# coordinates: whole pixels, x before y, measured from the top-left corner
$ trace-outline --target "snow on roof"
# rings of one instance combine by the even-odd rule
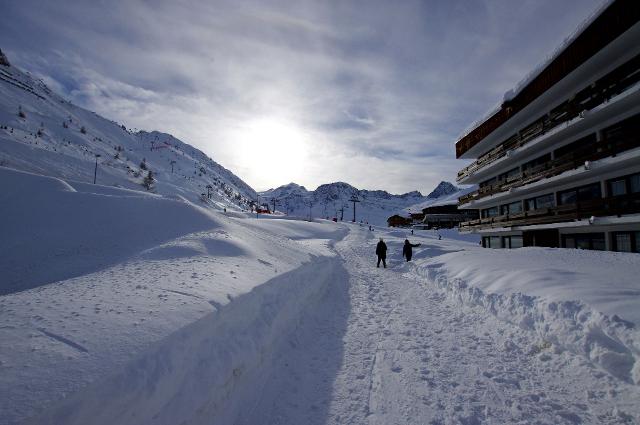
[[[479,119],[475,121],[461,132],[458,136],[456,140],[464,138],[481,125],[497,112],[499,111],[503,103],[513,99],[529,84],[539,75],[587,28],[591,25],[596,18],[602,14],[604,10],[610,6],[615,0],[606,0],[593,12],[568,36],[564,40],[558,47],[535,67],[511,89],[505,92],[501,101],[492,107]]]

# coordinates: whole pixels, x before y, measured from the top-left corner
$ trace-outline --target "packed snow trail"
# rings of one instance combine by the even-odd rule
[[[624,412],[632,409],[638,395],[637,389],[622,394],[606,389],[616,387],[615,379],[595,368],[583,358],[566,352],[554,352],[547,342],[538,340],[534,334],[498,320],[485,311],[465,308],[451,302],[435,286],[411,273],[400,257],[401,239],[386,240],[390,248],[389,269],[376,268],[373,254],[378,235],[354,226],[350,234],[335,246],[350,276],[348,282],[337,282],[327,295],[324,307],[315,306],[290,340],[291,349],[277,364],[266,387],[259,389],[259,400],[244,412],[239,423],[292,424],[475,424],[535,423],[564,424],[591,423],[633,423],[633,418]]]

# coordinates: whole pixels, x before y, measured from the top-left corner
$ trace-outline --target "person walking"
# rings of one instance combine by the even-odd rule
[[[405,242],[403,248],[403,256],[406,260],[407,262],[411,261],[412,255],[412,248],[414,247],[418,247],[422,244],[412,244],[407,240],[409,239],[405,239]]]
[[[382,261],[384,268],[386,268],[386,257],[387,247],[382,238],[381,237],[376,247],[377,263],[377,265],[378,269],[381,261]]]

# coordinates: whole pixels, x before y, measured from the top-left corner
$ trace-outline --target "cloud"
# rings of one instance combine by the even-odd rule
[[[289,122],[304,131],[308,150],[313,152],[308,165],[286,179],[311,188],[336,179],[358,186],[402,192],[418,189],[427,192],[441,180],[454,180],[457,170],[466,164],[454,159],[454,141],[461,130],[477,119],[597,7],[601,0],[535,1],[413,1],[292,2],[270,1],[131,1],[95,2],[65,1],[55,2],[26,0],[7,4],[0,19],[0,40],[13,62],[44,77],[51,86],[79,104],[131,127],[168,132],[198,147],[258,189],[266,189],[263,173],[254,172],[246,160],[248,153],[235,150],[233,137],[246,123],[265,118]],[[542,21],[546,31],[538,31]]]

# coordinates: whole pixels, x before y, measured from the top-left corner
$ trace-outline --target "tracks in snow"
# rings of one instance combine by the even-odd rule
[[[485,312],[464,308],[452,303],[432,285],[410,273],[408,268],[391,258],[389,269],[376,269],[373,255],[375,242],[367,231],[356,229],[335,246],[349,274],[348,285],[337,281],[322,305],[310,312],[290,342],[292,349],[283,359],[253,410],[252,417],[264,423],[291,424],[432,424],[531,423],[533,417],[539,423],[569,424],[586,423],[619,423],[620,418],[614,409],[618,400],[606,390],[613,378],[600,373],[582,359],[567,352],[554,352],[549,348],[535,349],[542,346],[536,335],[500,321]]]

